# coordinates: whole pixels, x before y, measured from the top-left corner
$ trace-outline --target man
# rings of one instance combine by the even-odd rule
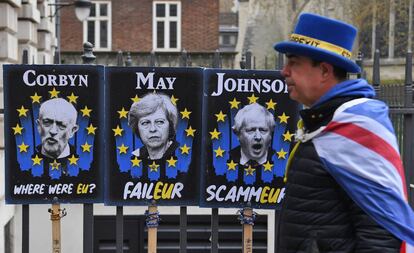
[[[267,162],[271,162],[271,158],[274,152],[271,148],[271,144],[275,123],[273,115],[264,107],[254,102],[253,104],[247,105],[238,111],[234,119],[234,124],[232,129],[239,139],[240,145],[230,151],[230,157],[229,162],[232,161],[244,167],[239,170],[239,179],[242,179],[245,168],[250,166],[254,169],[256,176],[256,180],[260,179],[262,165]]]
[[[386,105],[379,101],[372,99],[375,95],[373,88],[363,79],[347,80],[347,73],[357,73],[361,69],[350,59],[353,43],[357,32],[354,27],[339,21],[312,14],[301,14],[290,41],[277,43],[274,49],[285,54],[288,59],[282,71],[291,98],[303,104],[307,108],[300,112],[303,123],[296,135],[297,143],[291,154],[287,167],[287,178],[286,191],[279,220],[277,253],[297,252],[386,253],[399,252],[403,241],[414,245],[414,214],[406,201],[407,196],[403,169],[395,136],[389,119]]]
[[[68,158],[73,157],[77,157],[75,147],[69,144],[69,139],[72,138],[78,129],[77,120],[77,112],[73,105],[64,99],[60,98],[53,98],[42,103],[39,109],[39,116],[36,121],[37,125],[37,129],[40,135],[41,141],[41,145],[37,146],[32,160],[41,158],[43,165],[43,175],[50,175],[53,179],[60,178],[60,173],[64,175],[68,175]],[[59,174],[55,172],[59,170]]]
[[[77,112],[73,105],[64,99],[60,98],[55,98],[46,101],[40,106],[39,113],[39,117],[37,120],[37,129],[41,138],[41,147],[39,147],[41,154],[49,158],[58,159],[67,157],[73,152],[74,148],[69,145],[69,139],[72,138],[78,129],[76,122],[77,116]]]

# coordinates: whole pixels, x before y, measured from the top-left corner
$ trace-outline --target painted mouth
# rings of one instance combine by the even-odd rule
[[[52,138],[47,138],[46,140],[47,144],[52,145],[56,144],[58,141],[56,139]]]
[[[262,144],[253,144],[252,146],[253,150],[257,152],[257,151],[261,151],[261,150],[263,146]]]

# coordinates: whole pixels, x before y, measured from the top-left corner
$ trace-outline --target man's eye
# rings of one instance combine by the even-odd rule
[[[149,121],[143,121],[139,123],[141,124],[139,125],[146,126],[149,124]]]
[[[268,132],[268,129],[260,128],[259,131],[263,134]]]
[[[57,124],[58,128],[61,130],[65,130],[67,126],[62,124]]]
[[[43,120],[42,123],[44,126],[50,126],[52,123],[52,121],[48,120]]]

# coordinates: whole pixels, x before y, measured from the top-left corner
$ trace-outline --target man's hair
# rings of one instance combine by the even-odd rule
[[[264,107],[261,105],[257,103],[253,103],[245,106],[236,113],[234,120],[234,124],[232,127],[233,132],[238,136],[240,132],[244,125],[244,123],[247,117],[246,116],[248,112],[252,111],[256,111],[257,116],[260,112],[261,113],[265,116],[264,119],[271,132],[273,132],[274,131],[275,123],[273,115]]]
[[[59,110],[59,113],[66,114],[69,118],[69,119],[74,121],[72,123],[76,124],[77,114],[77,112],[75,108],[71,103],[66,100],[62,98],[55,98],[47,100],[40,105],[39,112],[39,117],[40,119],[43,115],[46,108],[55,108],[55,110]]]
[[[339,67],[332,64],[331,64],[333,67],[333,72],[336,79],[338,79],[338,81],[342,81],[347,80],[348,77],[347,72],[345,69]],[[319,65],[319,64],[324,61],[315,60],[311,58],[312,62],[312,65],[315,66]]]
[[[173,138],[175,135],[178,118],[177,114],[177,108],[173,104],[170,99],[167,95],[161,94],[150,93],[139,99],[139,101],[132,104],[128,114],[128,124],[139,137],[138,125],[140,118],[151,114],[155,112],[156,110],[161,109],[165,112],[170,127],[169,132],[169,139]]]

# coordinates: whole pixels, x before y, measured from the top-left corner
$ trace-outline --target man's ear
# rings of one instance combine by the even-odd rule
[[[79,127],[76,123],[72,128],[71,130],[70,137],[68,138],[72,138],[74,134],[78,131]]]
[[[329,63],[325,62],[321,62],[319,66],[320,66],[322,77],[322,79],[328,79],[332,78],[333,75],[334,77],[334,66]]]

